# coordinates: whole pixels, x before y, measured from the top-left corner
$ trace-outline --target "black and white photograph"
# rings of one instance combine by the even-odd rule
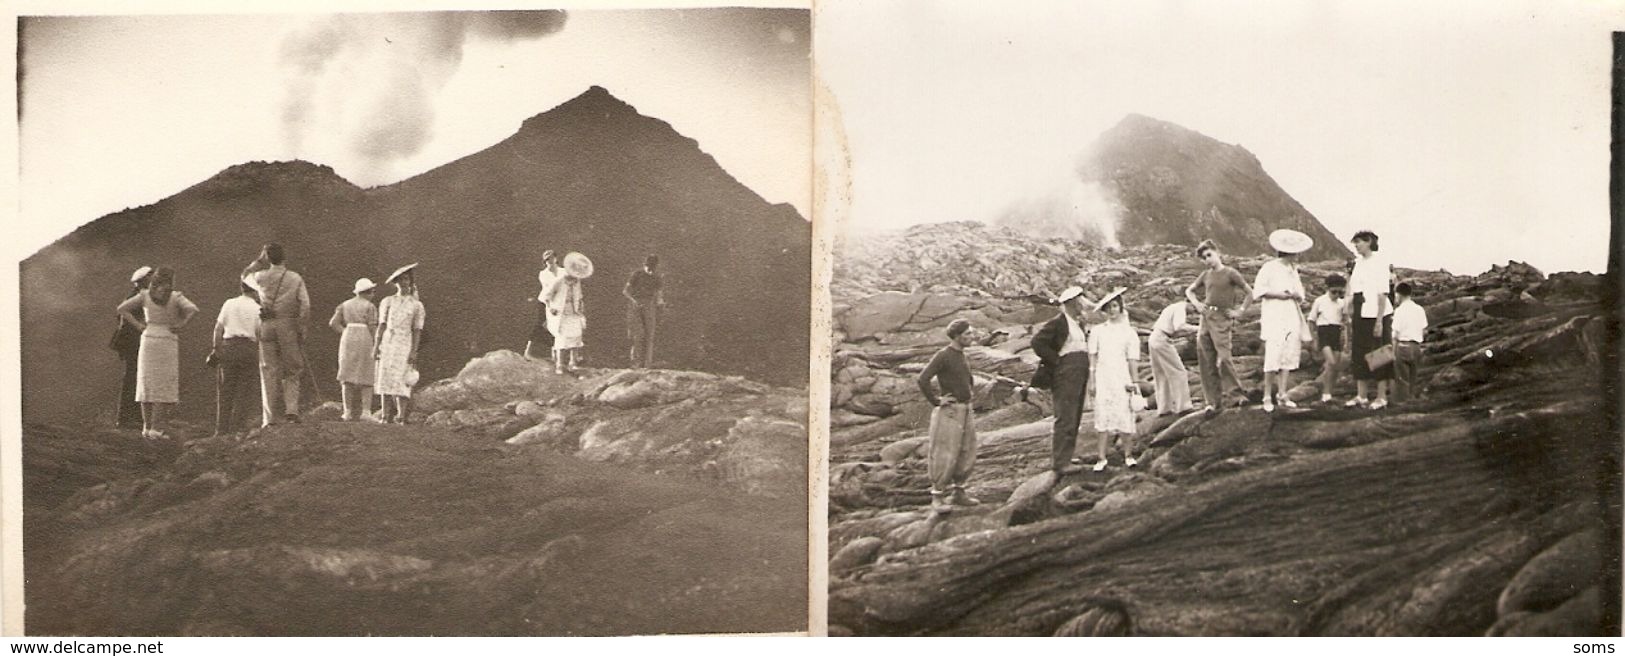
[[[18,219],[6,232],[17,257],[18,392],[21,485],[23,623],[7,633],[40,636],[524,636],[793,633],[809,631],[808,389],[812,245],[811,12],[806,8],[557,9],[240,14],[21,15],[17,19]]]
[[[820,218],[834,235],[829,366],[828,634],[842,636],[1620,636],[1619,450],[1617,234],[1610,213],[1610,111],[1618,111],[1620,9],[1599,3],[1459,2],[1027,2],[1008,5],[948,1],[820,4],[816,22],[820,163],[837,165]]]

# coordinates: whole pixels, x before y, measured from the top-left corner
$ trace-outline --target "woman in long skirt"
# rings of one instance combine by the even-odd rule
[[[581,280],[592,276],[593,268],[591,261],[582,254],[572,252],[565,256],[563,274],[547,293],[547,303],[549,315],[549,328],[555,338],[554,349],[556,373],[564,373],[567,361],[569,371],[577,372],[579,351],[584,345],[584,332],[586,324]]]
[[[178,378],[179,360],[177,331],[183,328],[199,309],[180,292],[174,290],[174,271],[166,267],[159,267],[153,274],[149,288],[118,305],[120,316],[142,331],[137,368],[136,401],[141,404],[144,438],[159,439],[168,437],[162,431],[163,416],[168,407],[178,402]],[[138,308],[144,312],[139,320],[134,314]]]
[[[1350,371],[1357,384],[1357,396],[1346,403],[1346,407],[1363,407],[1381,409],[1386,407],[1389,384],[1393,377],[1392,363],[1373,369],[1368,366],[1366,355],[1390,342],[1393,306],[1389,297],[1392,281],[1391,265],[1378,252],[1378,236],[1369,231],[1359,231],[1351,240],[1358,255],[1348,283],[1351,321],[1350,336]],[[1375,382],[1375,397],[1370,396]]]
[[[374,356],[377,362],[375,381],[376,392],[383,398],[384,422],[405,424],[410,407],[411,389],[417,378],[415,364],[425,317],[425,308],[417,298],[413,272],[417,263],[397,269],[385,282],[397,285],[397,293],[384,299],[379,309],[380,323],[376,337]]]
[[[376,362],[373,357],[375,346],[375,335],[379,322],[378,309],[371,300],[376,285],[369,278],[360,278],[354,285],[352,298],[337,306],[329,324],[340,335],[339,356],[337,379],[341,385],[343,405],[343,421],[371,418],[372,392],[376,374]]]

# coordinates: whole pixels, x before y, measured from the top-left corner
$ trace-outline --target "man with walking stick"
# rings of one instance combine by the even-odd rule
[[[281,417],[288,422],[299,422],[300,385],[305,368],[303,350],[306,326],[310,313],[309,295],[303,277],[285,267],[285,251],[279,243],[269,243],[263,248],[260,256],[243,271],[243,280],[258,291],[261,298],[261,323],[259,340],[263,414],[263,426],[278,423],[277,403],[281,402]]]

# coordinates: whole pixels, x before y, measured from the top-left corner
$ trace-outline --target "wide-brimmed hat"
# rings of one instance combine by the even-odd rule
[[[563,266],[567,274],[577,278],[584,279],[590,277],[593,273],[594,267],[590,259],[586,256],[577,252],[571,252],[564,257]]]
[[[1272,232],[1269,236],[1269,242],[1272,248],[1281,253],[1296,254],[1309,250],[1314,244],[1313,239],[1306,234],[1295,230],[1287,229],[1279,229]]]
[[[152,273],[152,268],[149,266],[141,266],[132,273],[130,280],[132,284],[138,282]]]
[[[412,263],[401,267],[396,270],[385,279],[385,284],[393,284],[401,276],[415,269],[420,264],[416,263]]]
[[[377,286],[368,278],[363,277],[357,280],[354,284],[352,294],[358,294],[370,290]]]
[[[1064,304],[1081,295],[1085,292],[1081,286],[1070,286],[1061,292],[1057,299],[1057,303]]]
[[[1127,289],[1126,287],[1119,287],[1104,296],[1101,300],[1096,303],[1095,308],[1096,311],[1101,311],[1111,302],[1123,296]]]

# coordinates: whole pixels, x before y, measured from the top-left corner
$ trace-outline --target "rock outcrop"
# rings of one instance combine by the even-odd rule
[[[1317,365],[1306,352],[1292,395],[1302,407],[1267,415],[1255,406],[1209,415],[1139,416],[1140,469],[1127,470],[1116,453],[1108,470],[1057,477],[1049,471],[1050,409],[1045,392],[1018,393],[1036,363],[1028,344],[1036,323],[1055,314],[1039,301],[1065,284],[1127,286],[1131,317],[1143,334],[1162,306],[1176,298],[1199,269],[1185,248],[1153,246],[1108,250],[1064,240],[1038,240],[972,224],[944,224],[858,245],[837,263],[832,404],[829,537],[831,633],[866,635],[1600,635],[1618,632],[1618,505],[1605,492],[1617,488],[1620,440],[1602,413],[1612,314],[1586,273],[1547,276],[1514,262],[1475,278],[1401,268],[1397,276],[1417,286],[1432,323],[1420,375],[1422,396],[1379,413],[1318,404]],[[928,414],[912,378],[945,340],[940,328],[956,317],[967,317],[989,336],[967,352],[977,377],[979,453],[968,488],[984,505],[929,514],[924,446]],[[1259,388],[1256,309],[1238,325],[1237,366],[1246,386]],[[931,262],[970,261],[983,235],[1006,253],[981,272]],[[1318,296],[1325,274],[1342,268],[1334,261],[1303,264],[1305,286]],[[1094,453],[1093,413],[1084,413],[1078,453]],[[1201,402],[1195,357],[1185,347],[1193,395]],[[1354,393],[1346,375],[1332,391],[1340,402]],[[1232,261],[1250,279],[1263,259]]]
[[[305,421],[214,439],[203,425],[176,424],[177,440],[153,443],[125,433],[28,424],[23,438],[27,621],[30,633],[94,635],[554,635],[805,630],[807,403],[803,392],[712,374],[663,370],[588,370],[580,377],[555,375],[549,366],[500,350],[470,362],[457,377],[425,385],[415,397],[418,420],[406,426],[324,420],[327,408],[306,415]]]

